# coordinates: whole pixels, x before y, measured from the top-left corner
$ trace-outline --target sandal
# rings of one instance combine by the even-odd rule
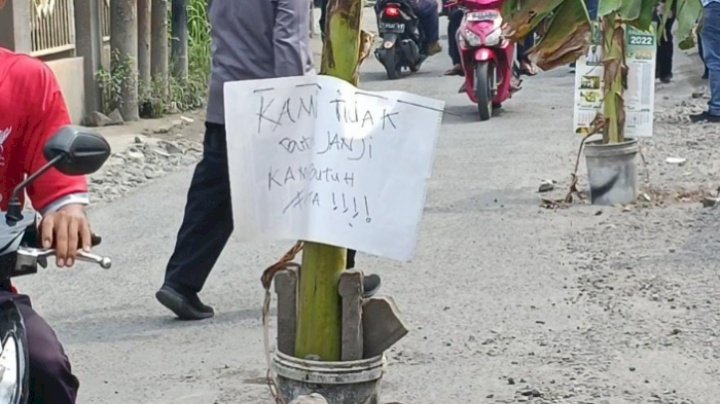
[[[464,71],[461,65],[455,65],[444,73],[445,76],[464,76]]]
[[[530,76],[534,76],[538,74],[536,67],[531,63],[526,61],[522,61],[521,66],[520,73],[524,75]]]

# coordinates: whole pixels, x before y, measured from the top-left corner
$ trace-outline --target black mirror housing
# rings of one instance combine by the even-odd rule
[[[44,155],[48,162],[60,158],[54,165],[57,170],[64,174],[73,176],[80,175],[87,175],[96,172],[104,163],[110,155],[111,149],[107,141],[101,136],[79,127],[73,126],[65,126],[45,144]]]

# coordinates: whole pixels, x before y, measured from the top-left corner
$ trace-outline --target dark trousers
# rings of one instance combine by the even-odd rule
[[[182,291],[200,292],[228,240],[233,230],[233,223],[229,179],[225,126],[207,122],[203,145],[203,157],[196,167],[188,193],[183,222],[178,233],[175,250],[168,263],[166,272],[165,283]]]
[[[455,9],[448,15],[448,49],[449,55],[452,61],[453,65],[457,65],[461,64],[461,58],[457,40],[457,34],[463,18],[464,14],[463,10],[459,9]]]
[[[200,292],[226,244],[233,230],[233,223],[227,154],[225,125],[206,123],[203,157],[195,170],[188,193],[183,222],[178,233],[175,249],[166,268],[165,284],[185,292]],[[348,250],[348,268],[354,267],[355,251]]]
[[[704,52],[703,47],[702,40],[702,36],[698,34],[697,42],[698,50],[701,60],[703,63],[704,68],[704,72],[703,76],[705,77],[709,76],[709,71],[707,65],[706,65],[703,52]]]
[[[597,15],[599,4],[599,0],[586,0],[586,4],[590,18],[594,21],[597,17]]]
[[[535,44],[534,32],[530,32],[523,42],[517,43],[517,49],[516,58],[518,63],[526,62],[530,63],[527,54],[530,50]]]
[[[711,2],[704,7],[704,17],[703,28],[701,33],[703,45],[703,50],[704,60],[709,72],[710,101],[709,102],[709,113],[716,116],[720,116],[720,3],[715,2]]]
[[[675,18],[668,18],[665,28],[665,33],[658,42],[656,62],[656,77],[661,78],[666,78],[672,76],[674,45],[674,40],[672,32],[672,27],[675,21]],[[655,15],[655,21],[660,25],[662,21],[662,17]]]
[[[328,5],[328,0],[319,0],[319,6],[321,10],[321,14],[320,16],[319,23],[320,25],[322,38],[324,39],[326,30],[327,11]]]
[[[62,346],[52,328],[32,309],[29,296],[14,294],[3,289],[0,293],[0,301],[4,302],[9,300],[13,300],[22,316],[26,329],[29,358],[30,379],[29,384],[29,404],[75,404],[79,384],[78,379],[72,374],[70,362],[64,351]]]
[[[414,10],[419,19],[419,22],[424,36],[426,49],[429,44],[435,43],[439,41],[439,18],[438,5],[435,0],[417,0]]]

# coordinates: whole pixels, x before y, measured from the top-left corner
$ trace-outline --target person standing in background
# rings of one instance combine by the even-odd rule
[[[702,0],[704,11],[701,35],[704,60],[709,72],[709,78],[710,100],[708,104],[708,110],[700,114],[690,116],[693,122],[705,122],[720,123],[720,0]]]
[[[518,66],[518,70],[520,74],[529,76],[533,76],[537,75],[537,69],[534,65],[530,59],[527,54],[530,50],[535,44],[535,33],[533,32],[526,37],[524,41],[517,43],[517,47],[516,56]]]
[[[452,7],[450,1],[443,1],[443,7],[447,9],[448,19],[447,35],[448,41],[448,53],[451,59],[453,65],[451,69],[447,70],[445,73],[446,76],[460,76],[464,75],[459,48],[457,42],[457,32],[462,22],[464,16],[464,12],[462,8]]]
[[[325,36],[326,24],[327,16],[328,0],[315,0],[317,6],[320,8],[321,12],[319,22],[320,27],[321,31],[321,35],[324,42]]]
[[[659,30],[666,12],[669,14],[664,28],[664,32],[660,38],[657,46],[656,69],[656,78],[658,78],[664,83],[671,83],[673,76],[672,72],[673,64],[674,40],[672,30],[675,20],[676,3],[673,1],[673,8],[669,10],[665,7],[665,0],[657,8],[654,15],[654,20],[658,25]]]

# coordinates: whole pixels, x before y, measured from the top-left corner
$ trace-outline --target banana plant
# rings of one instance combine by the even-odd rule
[[[302,267],[299,286],[295,357],[304,358],[313,355],[324,361],[339,361],[341,357],[341,303],[338,287],[340,276],[346,267],[346,249],[317,243],[305,242],[303,249]],[[327,5],[328,17],[322,56],[321,74],[337,77],[357,86],[359,80],[360,66],[370,53],[373,37],[360,28],[364,0],[330,0]]]
[[[651,27],[656,10],[663,3],[666,10],[675,9],[681,48],[694,47],[693,31],[702,14],[702,0],[600,0],[598,14],[599,22],[597,26],[602,32],[602,42],[604,71],[603,140],[605,144],[624,142],[625,116],[624,92],[627,86],[627,76],[628,70],[625,53],[625,31],[627,25],[647,32]],[[584,0],[505,0],[503,11],[506,26],[505,35],[511,40],[520,41],[536,31],[542,38],[529,53],[530,58],[544,71],[573,62],[586,53],[594,27],[592,23]],[[669,13],[663,13],[663,21],[669,17]]]

